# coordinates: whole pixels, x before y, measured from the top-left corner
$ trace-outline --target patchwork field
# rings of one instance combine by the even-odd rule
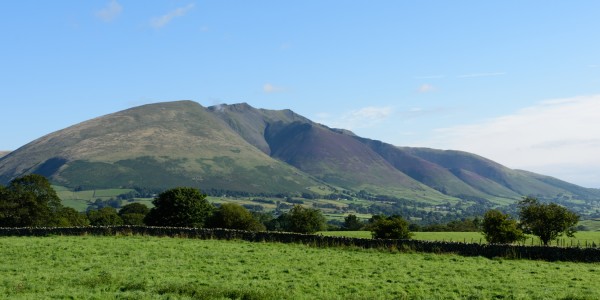
[[[600,299],[600,265],[596,264],[474,258],[451,255],[420,254],[337,248],[314,248],[305,245],[130,236],[110,237],[57,237],[27,238],[20,237],[0,238],[0,256],[5,258],[0,266],[0,297],[27,299],[49,298],[102,299],[300,299],[446,299],[450,298],[487,299],[497,298],[526,299]]]

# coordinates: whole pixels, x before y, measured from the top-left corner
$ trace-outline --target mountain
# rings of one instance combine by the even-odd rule
[[[5,156],[11,152],[9,151],[0,151],[0,158],[4,156]]]
[[[401,147],[357,136],[350,131],[330,128],[312,121],[289,110],[275,110],[257,109],[245,103],[204,107],[191,100],[144,105],[93,119],[44,136],[0,158],[0,182],[5,183],[22,174],[37,173],[47,176],[56,184],[69,187],[96,188],[131,187],[165,188],[182,185],[197,186],[203,189],[217,189],[258,193],[306,192],[309,188],[320,187],[324,190],[367,194],[384,199],[404,199],[430,203],[473,203],[490,206],[510,204],[525,195],[533,195],[541,198],[577,203],[600,199],[600,191],[581,187],[551,177],[520,170],[514,170],[474,154],[458,151]]]
[[[267,155],[247,142],[228,125],[207,109],[192,101],[181,101],[140,106],[87,121],[47,135],[28,144],[0,159],[0,180],[6,182],[16,176],[28,173],[38,173],[49,177],[54,183],[70,187],[96,188],[109,187],[141,187],[164,188],[182,185],[253,192],[277,192],[300,191],[309,186],[322,185],[318,181],[290,166]]]

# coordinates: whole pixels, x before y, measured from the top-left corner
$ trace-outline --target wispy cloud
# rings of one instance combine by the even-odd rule
[[[419,93],[426,93],[431,92],[435,90],[434,86],[430,84],[423,84],[417,89]]]
[[[188,6],[178,8],[174,10],[169,12],[166,14],[159,17],[153,18],[150,23],[152,27],[157,29],[161,28],[165,26],[173,20],[174,18],[183,16],[193,9],[195,5],[191,3],[187,5]]]
[[[273,93],[282,92],[286,90],[282,87],[276,86],[270,83],[267,83],[263,85],[263,92],[268,94]]]
[[[479,123],[439,129],[435,132],[435,137],[421,143],[433,147],[463,150],[475,153],[515,168],[520,168],[538,172],[551,169],[558,171],[562,168],[564,172],[558,172],[550,175],[569,180],[568,174],[581,167],[600,169],[600,110],[600,95],[594,95],[563,99],[544,101],[530,107],[524,108],[512,114],[498,117]],[[600,170],[594,176],[600,178]],[[600,183],[596,182],[596,187],[600,187]],[[586,183],[580,180],[580,184]]]
[[[323,123],[332,127],[346,129],[350,130],[373,127],[389,118],[393,113],[393,108],[389,107],[383,107],[369,106],[347,112],[341,115],[336,116],[326,113],[321,113],[317,114],[317,122]]]
[[[490,72],[488,73],[475,73],[465,74],[457,76],[459,78],[472,78],[487,77],[500,76],[508,74],[505,72]]]
[[[115,0],[113,0],[108,3],[106,7],[96,12],[96,16],[103,21],[108,22],[110,22],[121,14],[123,9],[121,5]]]

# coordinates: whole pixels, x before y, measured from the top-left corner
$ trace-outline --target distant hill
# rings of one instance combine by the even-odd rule
[[[93,119],[44,136],[0,158],[0,182],[5,183],[17,176],[29,173],[37,173],[47,176],[56,184],[74,188],[129,188],[133,187],[164,188],[185,185],[211,189],[258,193],[307,192],[308,188],[319,187],[335,191],[348,191],[373,195],[432,203],[460,202],[490,206],[510,204],[525,195],[533,195],[541,198],[569,203],[583,203],[600,200],[600,191],[581,187],[551,177],[520,170],[514,170],[474,154],[457,151],[401,147],[357,136],[350,131],[330,128],[314,122],[289,110],[275,110],[257,109],[245,103],[204,107],[191,100],[144,105]]]
[[[11,152],[9,151],[0,151],[0,158],[4,156],[5,156]]]

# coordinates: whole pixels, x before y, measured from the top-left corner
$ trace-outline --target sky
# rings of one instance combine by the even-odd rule
[[[600,20],[600,1],[384,1],[313,0],[295,1],[194,1],[182,0],[146,1],[112,0],[58,1],[3,1],[0,23],[0,150],[14,150],[44,135],[89,119],[147,103],[181,100],[193,100],[205,106],[245,102],[257,108],[289,109],[327,126],[348,129],[359,135],[397,145],[469,151],[510,167],[541,173],[587,187],[600,188]]]

